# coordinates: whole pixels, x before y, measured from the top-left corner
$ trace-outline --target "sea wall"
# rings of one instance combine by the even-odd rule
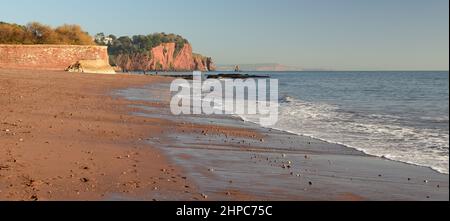
[[[106,46],[90,46],[68,45],[4,45],[0,44],[0,68],[11,69],[57,70],[64,70],[81,60],[102,60],[105,64],[109,64],[109,58]]]

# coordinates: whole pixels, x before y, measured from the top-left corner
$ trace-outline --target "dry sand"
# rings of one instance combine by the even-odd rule
[[[109,96],[109,92],[113,89],[146,84],[163,80],[157,77],[149,78],[144,76],[75,74],[63,72],[8,70],[0,70],[0,200],[168,200],[172,199],[185,200],[203,199],[189,182],[180,169],[171,164],[156,150],[145,143],[145,138],[162,134],[161,125],[166,124],[164,120],[143,118],[129,115],[129,110],[127,106],[130,102]]]

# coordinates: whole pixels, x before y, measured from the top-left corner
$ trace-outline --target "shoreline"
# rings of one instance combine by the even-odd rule
[[[64,72],[13,70],[0,70],[0,100],[3,105],[0,126],[0,143],[5,154],[0,155],[0,199],[5,200],[332,200],[448,200],[448,176],[424,167],[406,164],[371,156],[349,147],[268,128],[259,128],[254,125],[225,117],[185,116],[173,116],[168,113],[165,93],[161,93],[171,78],[136,75],[112,75],[76,74]]]
[[[246,193],[262,200],[400,200],[448,200],[448,175],[440,173],[425,167],[413,165],[369,155],[357,149],[279,130],[264,128],[238,117],[194,115],[182,116],[173,116],[169,114],[168,101],[164,98],[158,107],[141,106],[139,111],[133,113],[134,115],[172,120],[179,124],[178,133],[174,133],[167,137],[165,141],[158,140],[152,144],[160,147],[177,164],[186,168],[190,175],[194,177],[201,189],[210,194],[221,193],[229,193],[229,189],[237,189],[241,193]],[[142,88],[133,88],[118,93],[124,97],[128,97],[132,100],[146,100],[148,96],[141,97],[140,94],[169,94],[166,87],[149,85]],[[212,132],[208,127],[225,127],[232,130],[243,129],[255,133],[252,137],[232,136],[218,130]],[[341,185],[343,192],[334,196],[322,193],[335,184]],[[283,161],[293,162],[292,169],[280,169],[283,165],[273,165]],[[311,193],[310,189],[316,189],[317,184],[307,180],[319,180],[320,191]],[[261,176],[250,182],[244,182],[250,177],[255,177],[258,172]],[[253,164],[257,164],[262,168],[256,169],[251,169]],[[235,177],[231,185],[226,179]],[[202,129],[192,130],[193,124]],[[286,188],[294,187],[294,191],[286,191]],[[230,161],[241,167],[230,166]],[[302,160],[304,155],[308,156],[308,160]],[[272,179],[273,173],[280,177]],[[310,158],[318,158],[318,163]],[[286,159],[281,158],[282,155],[287,155]],[[260,143],[260,136],[265,140]],[[285,191],[283,196],[276,196]],[[333,164],[341,164],[337,168]],[[312,167],[307,164],[317,164]],[[398,191],[404,186],[405,190]],[[240,173],[247,175],[240,177]],[[299,179],[292,179],[298,175]],[[264,186],[263,182],[270,183]],[[300,182],[302,187],[298,188]],[[217,161],[222,163],[217,165]]]
[[[412,162],[406,162],[389,158],[368,153],[361,149],[356,147],[349,146],[349,145],[337,142],[334,142],[308,135],[300,134],[290,131],[277,128],[267,128],[265,129],[270,129],[283,133],[287,133],[296,136],[308,137],[314,139],[319,140],[332,145],[340,145],[345,147],[351,149],[358,151],[367,156],[376,157],[376,158],[385,159],[393,162],[402,163],[406,165],[426,168],[443,175],[449,175],[449,173],[442,172],[430,166],[417,164]],[[240,118],[242,121],[247,123],[254,124],[257,128],[259,125],[253,122],[244,120],[245,119]]]

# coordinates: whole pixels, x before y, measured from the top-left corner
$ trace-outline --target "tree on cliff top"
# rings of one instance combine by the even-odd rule
[[[123,36],[116,39],[114,36],[112,43],[107,46],[109,46],[108,50],[110,55],[116,56],[120,54],[131,54],[147,52],[163,43],[175,43],[175,56],[177,55],[188,41],[181,36],[175,34],[157,33],[146,35],[135,35],[131,37]],[[96,41],[97,44],[101,45],[105,45],[103,41]],[[99,33],[98,36],[104,35],[103,33]]]
[[[81,27],[77,25],[65,25],[58,27],[54,29],[49,26],[45,25],[35,22],[30,23],[25,26],[15,24],[11,24],[0,22],[0,44],[52,44],[75,45],[92,45],[94,44],[93,40],[88,33],[83,31]]]

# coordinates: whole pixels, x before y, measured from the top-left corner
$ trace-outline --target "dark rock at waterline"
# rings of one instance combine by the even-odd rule
[[[259,75],[239,74],[218,74],[216,75],[207,75],[206,79],[240,79],[259,78],[270,78],[269,76]],[[193,75],[191,74],[174,74],[176,75],[160,74],[162,75],[157,75],[159,76],[166,77],[179,78],[187,80],[193,80]]]
[[[240,79],[257,78],[270,78],[269,76],[259,75],[254,75],[244,74],[234,73],[232,74],[227,74],[209,75],[206,77],[209,79],[222,79],[226,78],[231,79]]]

